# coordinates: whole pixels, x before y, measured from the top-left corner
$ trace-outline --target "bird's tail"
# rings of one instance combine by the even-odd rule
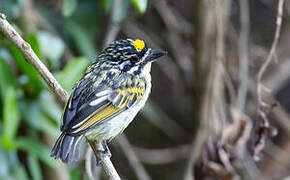
[[[51,152],[51,157],[53,157],[56,159],[60,159],[65,163],[70,163],[79,159],[80,155],[80,146],[84,140],[85,139],[84,136],[71,136],[65,133],[62,133],[57,140]]]

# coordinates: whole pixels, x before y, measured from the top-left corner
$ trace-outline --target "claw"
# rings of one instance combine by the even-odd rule
[[[102,143],[104,148],[105,153],[110,159],[112,155],[109,148],[107,144],[107,141],[103,141]]]
[[[96,158],[96,164],[97,166],[101,165],[101,164],[104,160],[106,156],[105,151],[103,150],[97,150],[98,156],[98,158]]]
[[[87,140],[91,147],[95,155],[96,159],[96,165],[98,166],[103,162],[106,157],[112,158],[111,157],[112,155],[109,149],[106,141],[102,141],[103,149],[97,149],[97,146],[98,142],[96,141],[87,139]]]
[[[104,148],[104,150],[96,150],[97,154],[98,152],[98,157],[96,161],[97,161],[97,164],[95,165],[99,166],[104,160],[104,158],[108,157],[111,158],[112,155],[109,149],[106,141],[103,141],[102,144]]]

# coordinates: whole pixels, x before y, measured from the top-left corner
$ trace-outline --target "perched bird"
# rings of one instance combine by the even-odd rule
[[[144,105],[148,98],[151,88],[151,78],[150,71],[152,62],[159,57],[165,55],[165,51],[150,49],[142,40],[136,39],[127,39],[113,42],[101,52],[96,61],[89,66],[81,79],[77,82],[70,97],[64,108],[61,120],[61,125],[60,129],[62,133],[57,140],[51,152],[51,156],[57,159],[61,159],[64,163],[70,163],[79,159],[81,142],[87,140],[90,144],[102,142],[105,147],[104,155],[110,155],[106,142],[109,141],[119,134],[123,132],[124,130],[134,118],[138,112]],[[93,148],[94,152],[99,151]]]

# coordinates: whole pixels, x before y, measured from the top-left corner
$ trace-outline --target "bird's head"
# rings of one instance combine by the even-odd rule
[[[127,40],[122,40],[116,41],[108,45],[102,52],[99,56],[99,60],[105,61],[114,67],[119,69],[123,72],[126,72],[135,75],[141,74],[144,68],[147,64],[150,64],[159,57],[160,57],[166,54],[167,52],[160,50],[154,50],[148,47],[147,46],[143,40],[138,39],[132,40],[134,39],[125,39]]]

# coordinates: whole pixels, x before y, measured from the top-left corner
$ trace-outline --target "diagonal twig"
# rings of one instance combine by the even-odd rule
[[[258,124],[257,133],[257,138],[255,141],[253,151],[254,159],[259,161],[260,157],[259,159],[260,152],[264,149],[266,141],[266,139],[268,135],[273,136],[277,134],[277,130],[273,127],[271,126],[267,117],[268,112],[273,109],[276,105],[275,103],[271,104],[266,103],[262,98],[262,92],[266,90],[268,91],[262,83],[262,78],[268,67],[274,58],[278,41],[280,36],[281,27],[282,23],[283,11],[284,0],[279,0],[278,4],[278,8],[276,21],[276,25],[275,36],[271,47],[270,52],[266,60],[263,64],[258,73],[257,78],[257,91],[258,109],[258,113],[261,119],[259,123]]]
[[[128,161],[132,167],[136,174],[138,180],[150,180],[152,179],[148,173],[147,173],[145,168],[140,161],[136,153],[132,147],[132,146],[128,140],[125,135],[120,135],[117,137],[117,141],[119,145],[123,151],[123,152],[127,158]]]
[[[8,22],[5,15],[1,13],[0,14],[0,29],[4,34],[21,52],[25,58],[27,62],[31,64],[37,71],[45,81],[53,92],[58,100],[60,100],[63,105],[64,105],[68,98],[68,94],[61,86],[47,68],[41,61],[34,52],[29,44],[23,40],[23,39]],[[105,157],[104,160],[101,165],[109,179],[114,180],[121,180],[111,161],[109,157]]]
[[[68,98],[68,94],[60,85],[44,64],[41,61],[34,52],[31,47],[29,43],[25,42],[23,39],[8,22],[5,15],[0,13],[0,29],[9,40],[20,50],[22,54],[25,58],[27,62],[33,66],[45,81],[56,96],[58,100],[60,100],[62,104],[66,104],[65,103]]]
[[[274,40],[271,47],[270,52],[266,60],[260,69],[257,76],[258,85],[257,86],[257,90],[258,100],[261,101],[262,101],[262,99],[261,94],[263,89],[263,85],[261,83],[262,78],[266,70],[273,59],[273,57],[274,57],[277,45],[280,35],[281,28],[282,22],[283,10],[284,0],[279,0],[278,7],[277,17],[276,22],[276,27]]]
[[[249,19],[249,4],[248,0],[243,0],[241,1],[240,2],[240,25],[241,27],[239,37],[238,45],[239,63],[239,76],[240,84],[238,90],[237,106],[242,110],[244,110],[246,98],[247,96],[248,73],[248,42],[250,26]]]

